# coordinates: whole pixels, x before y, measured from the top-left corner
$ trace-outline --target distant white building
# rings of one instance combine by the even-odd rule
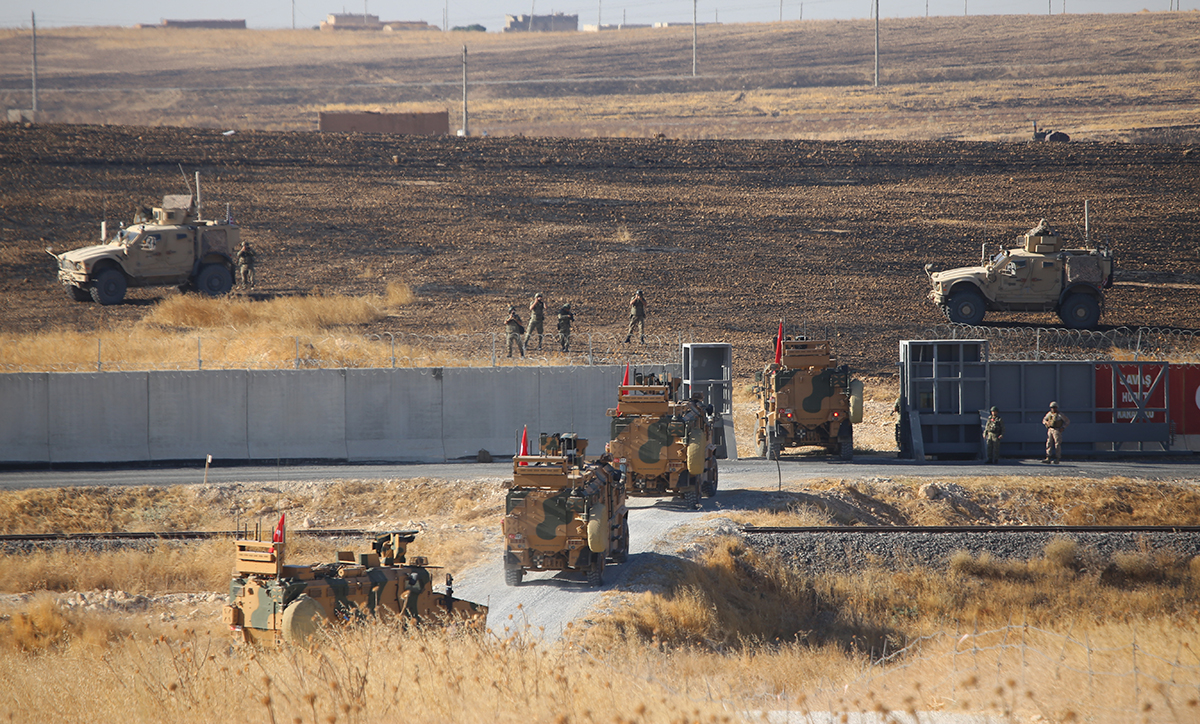
[[[566,15],[562,13],[555,13],[551,15],[535,15],[531,16],[526,14],[514,15],[506,14],[506,23],[503,32],[578,32],[578,15]]]
[[[378,16],[366,14],[329,14],[326,20],[320,23],[320,30],[381,30],[383,26]]]

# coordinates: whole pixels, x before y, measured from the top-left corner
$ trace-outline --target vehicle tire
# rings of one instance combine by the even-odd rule
[[[505,585],[511,587],[519,586],[523,582],[524,570],[520,568],[507,568],[504,572]]]
[[[986,312],[984,301],[980,294],[973,289],[966,289],[955,292],[951,295],[945,308],[946,317],[952,322],[974,326],[982,322]]]
[[[199,291],[209,296],[218,296],[226,294],[232,289],[233,283],[232,274],[226,266],[218,263],[204,265],[195,279],[195,286]]]
[[[324,609],[319,602],[303,593],[289,604],[284,611],[281,630],[283,638],[290,643],[297,645],[306,645],[309,641],[319,630],[326,617]]]
[[[1096,298],[1092,295],[1084,293],[1076,293],[1069,296],[1060,307],[1059,312],[1060,318],[1069,329],[1092,329],[1097,326],[1101,313],[1100,306]]]
[[[700,496],[698,487],[692,487],[683,494],[683,501],[684,507],[690,510],[696,509],[700,507]]]
[[[780,460],[781,447],[782,447],[777,437],[769,436],[767,440],[767,454],[766,456],[768,460]]]
[[[617,547],[612,554],[612,561],[616,564],[623,564],[628,560],[630,541],[627,514],[623,524],[624,531],[622,534]]]
[[[705,481],[701,487],[701,495],[706,498],[710,498],[715,496],[718,488],[718,476],[717,467],[714,465]]]
[[[757,441],[756,449],[756,453],[758,457],[766,458],[768,452],[767,443],[765,439],[761,439]]]
[[[64,284],[65,290],[70,298],[78,302],[84,302],[91,301],[92,298],[90,290],[81,288],[72,284]]]
[[[592,565],[587,572],[587,581],[590,586],[595,587],[601,587],[604,581],[603,574],[606,556],[602,554],[596,554]]]
[[[90,291],[91,298],[97,303],[103,305],[113,305],[118,304],[124,299],[127,288],[127,281],[124,275],[120,270],[113,268],[108,268],[101,271],[96,277]]]
[[[845,432],[839,435],[840,451],[840,458],[844,461],[851,461],[853,458],[853,428],[848,426]]]

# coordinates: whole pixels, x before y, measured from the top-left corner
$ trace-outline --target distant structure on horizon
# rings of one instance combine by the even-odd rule
[[[651,24],[634,24],[623,23],[619,24],[604,24],[600,26],[593,24],[586,24],[581,27],[582,32],[604,32],[628,29],[651,28]]]
[[[245,19],[233,20],[210,19],[184,20],[164,19],[158,24],[138,24],[133,27],[140,29],[169,28],[197,29],[246,29],[246,23]]]
[[[326,20],[320,23],[319,28],[324,31],[360,31],[365,30],[391,32],[402,31],[439,30],[439,28],[424,21],[380,21],[379,16],[367,14],[329,14]]]
[[[318,131],[323,132],[352,133],[374,133],[404,135],[449,135],[449,115],[447,111],[419,113],[394,113],[363,111],[359,112],[327,112],[323,111],[318,113]]]
[[[535,15],[531,16],[526,14],[514,15],[506,14],[506,24],[502,32],[578,32],[578,15],[566,15],[562,13],[555,13],[551,15]]]

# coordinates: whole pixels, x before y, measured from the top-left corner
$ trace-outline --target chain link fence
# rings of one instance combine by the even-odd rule
[[[681,343],[691,340],[682,334],[652,335],[626,343],[624,336],[608,334],[573,334],[565,351],[557,334],[545,334],[539,347],[536,334],[523,355],[514,339],[511,349],[505,333],[480,333],[429,335],[387,332],[361,335],[289,336],[245,335],[212,331],[194,335],[105,333],[70,345],[70,349],[54,349],[53,354],[32,352],[16,344],[0,347],[0,370],[8,372],[86,372],[172,370],[388,368],[524,366],[569,366],[627,364],[679,364]]]
[[[989,358],[998,361],[1159,360],[1182,364],[1200,364],[1200,331],[1147,327],[1120,327],[1102,331],[1031,327],[989,327],[946,323],[924,330],[923,339],[983,339],[989,342]]]

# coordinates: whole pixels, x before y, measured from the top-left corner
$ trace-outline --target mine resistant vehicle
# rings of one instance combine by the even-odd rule
[[[863,382],[851,379],[849,366],[836,362],[829,340],[782,339],[777,363],[768,363],[762,372],[756,373],[755,391],[758,403],[756,414],[756,438],[758,455],[777,460],[782,450],[792,447],[820,446],[848,461],[853,458],[853,425],[862,422],[863,406]]]
[[[520,585],[526,571],[583,571],[592,586],[602,586],[604,568],[608,562],[619,564],[627,559],[630,541],[625,487],[620,471],[613,467],[606,454],[592,464],[585,463],[586,440],[571,433],[540,435],[541,455],[514,455],[513,481],[507,485],[505,515],[502,526],[506,548],[504,557],[505,583],[510,586]]]
[[[194,289],[211,296],[223,295],[231,290],[233,282],[233,263],[240,240],[240,229],[228,216],[225,220],[206,220],[201,218],[199,205],[191,195],[169,195],[164,197],[162,206],[138,213],[133,222],[103,243],[54,255],[58,265],[58,277],[70,297],[77,301],[91,300],[103,305],[119,304],[124,298],[128,287],[178,286],[182,292]]]
[[[925,270],[932,284],[929,299],[941,308],[951,322],[972,325],[980,325],[987,311],[1055,312],[1066,326],[1073,329],[1091,329],[1097,327],[1103,308],[1104,290],[1111,286],[1114,272],[1114,255],[1108,247],[1084,248],[1066,248],[1058,232],[1049,230],[1044,221],[1017,239],[1019,246],[1000,250],[989,257],[988,244],[983,245],[980,265],[933,272],[931,264],[926,264]]]
[[[409,530],[381,534],[374,538],[371,552],[338,551],[336,562],[310,565],[285,565],[285,541],[236,540],[237,558],[227,604],[223,609],[223,622],[229,625],[236,642],[271,646],[286,642],[303,645],[323,626],[372,619],[397,620],[402,624],[428,624],[438,626],[456,626],[483,631],[489,607],[453,597],[452,577],[447,573],[444,592],[436,592],[431,584],[434,570],[424,556],[406,556],[407,547],[415,538],[418,532]]]
[[[611,439],[606,449],[627,478],[626,485],[629,495],[637,497],[681,497],[687,507],[697,508],[700,496],[711,497],[716,494],[718,485],[717,459],[713,431],[713,409],[711,405],[703,405],[699,393],[687,401],[676,401],[681,380],[659,379],[655,375],[635,376],[636,384],[618,386],[618,406],[607,411],[611,419]]]

